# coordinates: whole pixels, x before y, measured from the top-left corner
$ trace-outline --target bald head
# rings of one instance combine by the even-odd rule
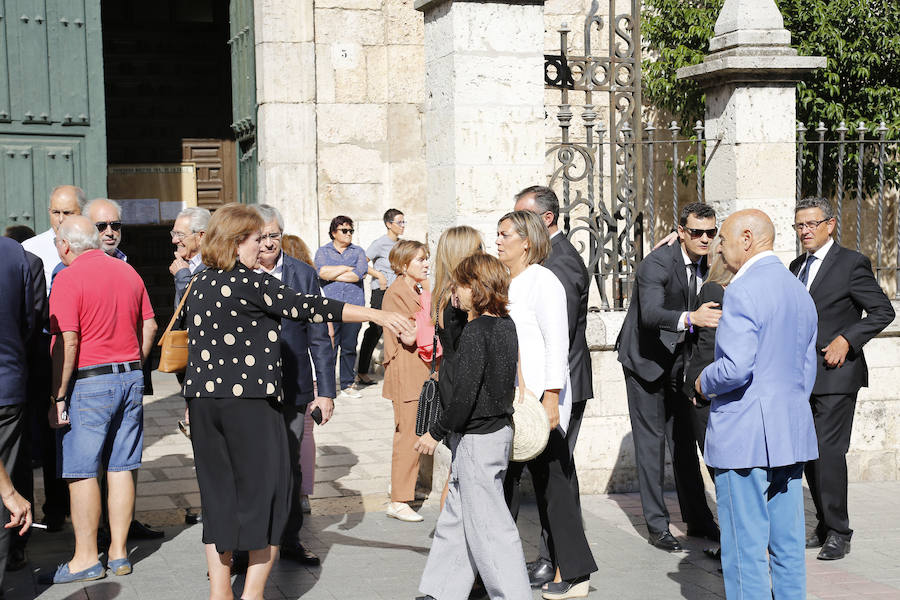
[[[85,207],[86,199],[84,192],[81,188],[71,185],[63,185],[55,187],[50,195],[49,208],[49,213],[51,226],[56,233],[60,225],[67,217],[74,215],[81,215]]]
[[[101,244],[98,232],[93,223],[86,217],[79,215],[67,217],[57,230],[56,245],[61,261],[67,266],[80,255],[92,249],[100,248]]]
[[[772,250],[774,245],[775,231],[772,221],[764,212],[756,209],[748,209],[739,211],[729,216],[723,224],[720,234],[721,242],[718,250],[722,257],[729,271],[736,273],[751,257],[762,252]]]

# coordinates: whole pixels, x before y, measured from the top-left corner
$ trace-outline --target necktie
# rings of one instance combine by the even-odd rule
[[[690,263],[691,273],[689,283],[689,289],[688,310],[693,311],[696,307],[698,282],[699,266],[697,263]]]
[[[812,264],[816,258],[814,254],[809,254],[806,261],[804,266],[801,270],[798,277],[801,283],[806,286],[808,282],[810,269]]]

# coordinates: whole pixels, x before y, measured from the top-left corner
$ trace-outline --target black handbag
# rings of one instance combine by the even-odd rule
[[[421,436],[428,432],[432,425],[440,418],[441,412],[441,406],[438,382],[434,377],[435,371],[438,339],[437,332],[435,332],[430,372],[429,376],[425,381],[420,392],[416,421],[416,435]]]

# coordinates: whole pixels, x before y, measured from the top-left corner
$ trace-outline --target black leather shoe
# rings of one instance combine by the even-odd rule
[[[138,539],[159,539],[164,537],[164,532],[159,530],[155,530],[144,524],[136,520],[133,520],[130,525],[128,535],[129,538]]]
[[[549,563],[542,561],[537,561],[533,569],[529,571],[529,579],[531,587],[535,589],[542,587],[546,583],[551,582],[555,576],[555,571]]]
[[[721,561],[721,546],[716,548],[704,548],[703,553],[708,557],[715,560]]]
[[[300,542],[291,542],[293,543],[282,544],[280,550],[280,555],[282,559],[287,559],[301,564],[307,566],[319,566],[321,561],[317,555],[307,549]]]
[[[806,538],[806,548],[819,548],[823,546],[825,539],[816,529]]]
[[[704,538],[711,541],[720,542],[720,531],[718,526],[714,523],[710,523],[702,526],[693,526],[689,524],[687,527],[686,536],[693,537]]]
[[[820,551],[817,557],[820,560],[838,560],[844,558],[845,555],[850,553],[851,546],[850,539],[834,534],[829,534]]]
[[[667,530],[660,532],[651,532],[648,539],[648,542],[655,547],[671,552],[678,552],[683,550],[683,548],[676,538]]]
[[[424,595],[426,596],[418,596],[414,599],[417,600],[435,600],[432,596],[428,595]]]

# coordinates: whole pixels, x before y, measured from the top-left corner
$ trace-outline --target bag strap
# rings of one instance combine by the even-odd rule
[[[519,351],[518,356],[517,366],[518,388],[518,402],[520,403],[524,402],[525,396],[525,387],[521,363],[521,354]]]
[[[433,376],[435,372],[436,366],[436,362],[437,348],[438,340],[437,327],[435,327],[435,331],[433,339],[432,354],[431,364],[430,369],[430,373],[429,377]]]
[[[167,334],[171,331],[174,324],[177,318],[180,314],[187,298],[194,280],[193,276],[185,290],[180,302],[162,335],[160,337],[158,345],[162,347],[163,340]]]

